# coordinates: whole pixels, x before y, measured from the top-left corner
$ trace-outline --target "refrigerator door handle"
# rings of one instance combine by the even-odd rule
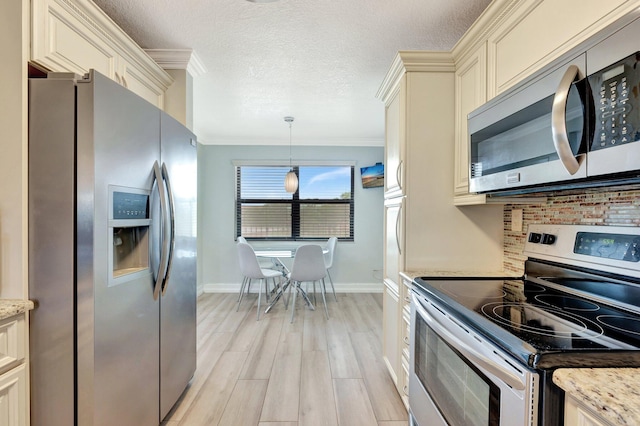
[[[166,274],[166,268],[168,255],[167,250],[166,238],[167,238],[166,234],[163,230],[165,213],[167,210],[167,202],[165,196],[164,188],[162,184],[163,178],[161,170],[157,160],[155,162],[153,168],[154,180],[157,185],[160,203],[161,212],[160,213],[160,224],[161,242],[160,240],[161,252],[160,261],[158,265],[158,269],[155,280],[153,296],[155,301],[157,300],[161,291],[163,280]],[[153,181],[152,183],[152,189],[153,187]]]
[[[162,284],[162,294],[165,294],[169,279],[172,265],[175,246],[175,204],[168,171],[164,162],[162,168],[162,175],[167,189],[169,213],[169,222],[170,226],[169,237],[168,252],[166,270]]]

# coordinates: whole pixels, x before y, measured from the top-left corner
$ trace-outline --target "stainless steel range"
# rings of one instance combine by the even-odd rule
[[[412,299],[412,332],[409,394],[413,425],[562,425],[564,393],[552,383],[552,372],[558,368],[585,367],[640,367],[640,227],[548,225],[530,225],[524,253],[528,256],[523,277],[425,277],[415,278]]]

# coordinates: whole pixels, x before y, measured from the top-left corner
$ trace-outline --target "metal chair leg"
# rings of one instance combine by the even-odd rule
[[[260,311],[261,297],[262,293],[261,289],[259,289],[258,294],[258,300],[257,313],[257,317],[256,321],[258,321],[260,318]],[[262,285],[266,287],[265,281],[266,280],[262,279]]]
[[[262,279],[262,284],[264,289],[265,297],[268,304],[270,299],[269,292],[269,288],[268,279]]]
[[[242,284],[241,282],[241,287],[238,298],[237,300],[240,301],[246,284],[247,278],[248,277],[243,277]]]
[[[240,298],[239,298],[236,311],[238,311],[241,303],[244,296],[244,291],[243,291],[245,286],[250,286],[251,280],[251,279],[245,277],[245,279],[243,282],[242,287],[240,293]],[[248,289],[247,292],[248,294]]]
[[[285,283],[286,284],[288,288],[288,293],[287,297],[285,301],[285,307],[288,308],[289,302],[291,299],[291,293],[293,289],[294,283],[290,280],[287,277],[288,283],[289,284]]]
[[[293,293],[293,297],[291,307],[292,307],[290,323],[293,323],[295,311],[295,306],[296,296],[298,291],[297,286],[295,282],[293,282],[289,285],[297,287],[293,290],[295,290]]]
[[[337,299],[335,290],[331,275],[330,274],[329,270],[327,268],[327,274],[329,278],[330,283],[332,288],[333,294],[336,301],[337,303]]]
[[[324,304],[325,313],[327,321],[329,318],[328,311],[327,307],[325,294],[326,290],[325,282],[323,278],[321,281],[322,291],[322,296]]]

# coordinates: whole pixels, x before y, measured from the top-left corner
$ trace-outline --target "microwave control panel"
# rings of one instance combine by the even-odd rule
[[[591,151],[607,148],[640,140],[640,51],[618,62],[604,69],[589,76],[588,80],[594,103],[594,133]]]

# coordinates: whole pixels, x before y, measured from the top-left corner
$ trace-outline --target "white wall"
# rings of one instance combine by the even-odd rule
[[[198,281],[203,290],[209,292],[239,291],[240,279],[235,243],[235,212],[234,208],[235,174],[232,160],[289,160],[289,146],[239,146],[199,145],[198,156],[199,184],[199,230]],[[324,147],[296,146],[293,151],[294,160],[355,161],[355,195],[354,242],[338,242],[334,263],[331,273],[337,292],[382,291],[383,239],[383,188],[363,189],[360,180],[360,168],[382,162],[384,151],[382,147]]]

